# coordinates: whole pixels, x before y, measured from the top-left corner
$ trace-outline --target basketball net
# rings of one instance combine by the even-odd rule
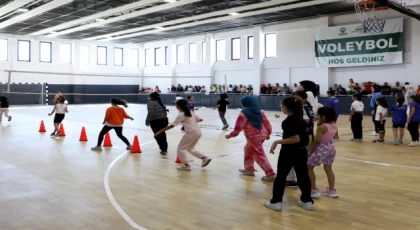
[[[386,18],[389,8],[386,6],[382,6],[378,3],[372,0],[365,0],[367,1],[362,1],[355,4],[355,8],[358,18],[362,21],[363,29],[364,34],[382,34],[386,23]]]

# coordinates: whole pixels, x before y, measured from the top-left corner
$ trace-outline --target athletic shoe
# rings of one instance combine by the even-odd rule
[[[308,211],[312,211],[313,209],[313,203],[311,202],[306,202],[306,203],[301,201],[300,199],[298,202],[298,205],[302,207],[304,209]]]
[[[311,197],[315,199],[319,199],[321,195],[318,189],[312,189],[311,192]]]
[[[332,198],[338,198],[338,195],[335,189],[332,190],[328,188],[327,187],[325,191],[321,191],[321,194],[325,196],[328,196]]]
[[[10,115],[8,118],[8,122],[9,122],[13,119],[12,118]]]
[[[398,144],[401,144],[402,146],[403,142],[402,140],[397,141],[400,143]]]
[[[166,156],[167,155],[167,151],[162,151],[159,153],[163,156]]]
[[[56,132],[54,132],[50,134],[51,137],[56,136]]]
[[[396,145],[399,145],[399,141],[398,140],[394,140],[389,143]]]
[[[128,145],[130,146],[127,146],[126,150],[132,150],[132,145]]]
[[[239,169],[239,172],[243,174],[243,175],[250,176],[255,176],[254,172],[249,172],[244,169]]]
[[[282,211],[282,202],[274,203],[274,204],[269,201],[266,201],[264,204],[265,207],[275,211]]]
[[[263,181],[270,182],[274,182],[276,177],[276,175],[271,175],[273,176],[265,176],[260,179]]]
[[[102,151],[102,147],[101,146],[97,146],[90,149],[93,151]]]
[[[225,125],[223,128],[223,130],[227,130],[227,129],[229,126],[230,125]]]
[[[190,171],[191,171],[191,167],[188,165],[183,165],[178,167],[177,166],[177,170]]]
[[[374,143],[384,143],[384,140],[373,140],[375,141],[371,141]]]
[[[60,134],[62,133],[58,132],[54,135],[57,137],[61,135]]]
[[[415,147],[419,145],[419,142],[417,141],[413,141],[407,146],[411,147]]]
[[[335,136],[333,137],[334,141],[339,141],[340,140],[339,136]]]
[[[298,187],[298,183],[295,181],[286,181],[285,183],[285,187],[288,188],[297,188]]]
[[[207,157],[203,159],[202,162],[202,167],[206,167],[211,161],[213,159],[211,159]]]
[[[368,135],[371,136],[378,136],[379,134],[380,133],[376,133],[374,130],[371,134]]]

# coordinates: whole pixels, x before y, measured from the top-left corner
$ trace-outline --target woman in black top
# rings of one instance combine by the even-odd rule
[[[146,125],[151,127],[152,130],[155,134],[162,129],[167,127],[168,125],[167,111],[161,100],[159,93],[154,92],[150,94],[150,100],[147,107],[148,112],[146,120]],[[164,131],[160,136],[154,136],[161,151],[161,155],[163,156],[167,155],[168,144],[166,134]]]
[[[7,120],[10,122],[12,118],[12,117],[8,115],[9,111],[9,106],[10,104],[7,97],[1,96],[0,97],[0,123],[2,120],[3,113],[5,117],[9,119]]]
[[[306,147],[307,140],[307,136],[305,132],[306,128],[306,124],[303,118],[303,111],[301,102],[293,97],[287,97],[282,102],[281,109],[288,117],[282,122],[283,136],[282,140],[275,141],[272,145],[270,152],[273,154],[278,144],[282,145],[278,162],[278,172],[273,187],[273,195],[272,199],[264,204],[267,208],[277,211],[282,211],[282,200],[284,193],[286,179],[292,167],[294,167],[302,194],[298,203],[298,205],[307,210],[313,210],[313,201],[311,197],[311,185],[308,173],[308,169],[307,165],[308,155]]]
[[[220,95],[220,99],[217,103],[217,107],[214,109],[218,109],[219,115],[222,121],[224,126],[223,125],[223,130],[226,130],[229,126],[225,118],[226,110],[227,110],[227,106],[230,105],[229,101],[227,100],[228,96],[226,93]]]

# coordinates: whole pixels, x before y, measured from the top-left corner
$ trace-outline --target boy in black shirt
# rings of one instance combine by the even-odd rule
[[[219,113],[219,115],[222,121],[224,126],[223,125],[223,130],[226,130],[229,126],[225,118],[226,110],[227,110],[227,106],[230,105],[229,101],[227,100],[228,96],[226,93],[220,95],[220,99],[217,103],[217,107],[214,109],[218,109]]]

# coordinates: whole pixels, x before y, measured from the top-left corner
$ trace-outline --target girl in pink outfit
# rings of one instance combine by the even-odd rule
[[[321,194],[327,196],[334,198],[339,197],[335,189],[335,176],[332,167],[336,154],[336,150],[334,144],[333,139],[338,129],[335,122],[336,118],[336,114],[334,108],[330,107],[323,107],[318,110],[319,121],[314,142],[312,144],[309,152],[308,167],[309,176],[311,181],[311,197],[316,199],[320,197]],[[324,169],[327,175],[329,186],[326,190],[320,192],[316,187],[316,177],[314,171],[315,167],[322,164],[324,165]]]
[[[254,161],[265,171],[266,176],[262,177],[262,180],[272,182],[274,181],[276,176],[265,154],[263,146],[264,141],[269,139],[272,132],[272,127],[270,123],[254,97],[250,96],[245,96],[241,98],[242,105],[244,108],[238,117],[234,130],[228,135],[226,135],[226,139],[238,136],[243,129],[247,142],[244,148],[244,163],[245,169],[238,170],[244,175],[253,176],[255,175]]]
[[[180,112],[176,119],[172,124],[156,133],[155,136],[158,136],[166,131],[171,129],[180,124],[182,124],[185,130],[185,134],[181,140],[178,146],[177,151],[177,155],[183,164],[183,165],[177,168],[179,170],[189,171],[191,170],[186,153],[188,152],[194,156],[202,160],[202,167],[206,167],[210,163],[211,159],[204,155],[202,153],[195,149],[195,147],[202,135],[202,132],[198,125],[198,122],[202,122],[203,120],[191,112],[190,108],[188,106],[188,101],[184,99],[176,101],[176,107]]]

